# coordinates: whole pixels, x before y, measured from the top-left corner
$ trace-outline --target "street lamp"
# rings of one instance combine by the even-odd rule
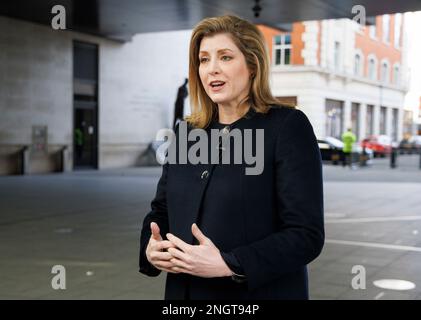
[[[255,4],[253,8],[252,9],[254,13],[254,15],[257,19],[258,16],[259,18],[260,12],[262,9],[262,8],[259,4],[260,0],[255,0]]]

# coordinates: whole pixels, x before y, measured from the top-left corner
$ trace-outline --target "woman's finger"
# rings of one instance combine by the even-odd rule
[[[179,267],[173,267],[170,269],[174,272],[179,273],[185,273],[194,275],[194,273],[190,270]]]
[[[174,266],[177,267],[181,268],[185,270],[192,270],[192,266],[191,266],[185,262],[176,258],[174,258],[170,260],[171,264],[172,262]]]
[[[187,263],[188,263],[190,259],[189,260],[189,255],[180,250],[176,248],[169,248],[168,250],[168,254],[169,253],[174,257]]]
[[[170,241],[166,240],[164,240],[157,242],[155,245],[156,250],[165,250],[169,248],[175,248],[176,246],[175,244]]]
[[[167,272],[174,273],[180,273],[183,271],[177,271],[172,269],[174,266],[171,262],[161,261],[153,265],[160,270]]]
[[[183,251],[185,252],[189,250],[192,246],[185,242],[179,238],[173,235],[174,234],[167,233],[166,235],[168,240],[169,240],[179,248]]]
[[[157,223],[153,222],[152,221],[150,225],[151,233],[151,237],[155,240],[159,241],[163,239],[162,238],[160,234],[160,229]]]
[[[167,269],[171,268],[175,266],[172,262],[160,260],[161,261],[158,261],[154,262],[154,266],[158,268],[169,268]]]
[[[168,252],[167,252],[156,251],[151,254],[151,258],[155,261],[158,261],[163,260],[167,261],[173,258],[172,254]]]
[[[172,270],[173,269],[161,268],[163,269],[159,269],[166,272],[171,273],[178,274],[183,272]]]

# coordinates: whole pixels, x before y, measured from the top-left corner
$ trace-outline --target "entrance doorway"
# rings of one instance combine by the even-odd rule
[[[74,169],[93,168],[98,168],[98,49],[97,45],[76,41],[75,40],[73,48],[73,91],[74,103],[73,126],[74,131],[73,144],[73,157]]]

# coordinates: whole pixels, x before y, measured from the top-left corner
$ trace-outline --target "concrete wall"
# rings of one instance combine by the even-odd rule
[[[58,145],[71,143],[72,95],[72,88],[71,79],[72,75],[71,50],[71,43],[67,36],[62,37],[46,28],[39,25],[22,22],[8,18],[0,17],[0,115],[0,152],[4,162],[9,149],[21,145],[26,145],[31,142],[32,126],[37,125],[48,125],[48,136],[49,150],[48,154],[31,154],[32,172],[54,171],[53,154]],[[0,166],[0,173],[11,170],[4,166]]]
[[[39,125],[48,127],[48,153],[30,152],[30,160],[29,173],[51,172],[57,169],[57,153],[61,146],[66,145],[70,148],[67,158],[72,168],[73,93],[72,88],[73,59],[72,55],[73,39],[99,44],[99,168],[132,166],[142,162],[140,158],[148,143],[153,140],[158,129],[169,126],[172,120],[172,112],[178,88],[183,82],[188,72],[188,44],[191,31],[142,34],[134,37],[131,42],[123,43],[69,31],[57,31],[45,26],[4,17],[0,17],[0,174],[15,173],[17,152],[23,145],[31,145],[32,126]],[[186,98],[186,114],[190,108]]]
[[[100,167],[110,167],[122,165],[133,165],[139,162],[135,156],[140,145],[144,145],[153,140],[158,129],[172,126],[174,104],[177,94],[178,87],[184,83],[184,78],[188,77],[188,47],[191,31],[177,31],[173,32],[140,34],[135,36],[132,41],[124,44],[110,43],[102,44],[100,54],[101,59],[100,66],[100,124],[102,128],[100,138],[101,148]],[[188,98],[185,102],[185,114],[189,109]]]

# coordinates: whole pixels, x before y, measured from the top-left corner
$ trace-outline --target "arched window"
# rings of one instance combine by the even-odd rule
[[[399,64],[395,64],[393,68],[393,80],[392,78],[393,84],[398,85],[400,84],[400,68]]]
[[[335,41],[334,46],[334,61],[335,71],[338,72],[341,70],[341,44],[339,41]]]
[[[358,52],[357,52],[354,57],[354,75],[356,76],[360,76],[362,75],[363,65],[363,61],[362,54]]]
[[[390,72],[389,68],[389,64],[387,60],[383,60],[381,64],[381,82],[388,83],[389,83],[389,76]]]
[[[376,28],[376,24],[372,25],[370,25],[369,28],[369,34],[372,39],[376,39],[376,35],[377,31]]]
[[[397,13],[396,15],[395,13],[394,31],[394,45],[396,48],[400,48],[401,41],[401,37],[402,19],[402,15],[401,13]]]
[[[369,79],[373,80],[377,80],[377,61],[375,57],[376,56],[371,55],[368,59],[368,75]]]
[[[383,15],[382,18],[382,34],[383,42],[390,43],[390,16],[388,15]]]

